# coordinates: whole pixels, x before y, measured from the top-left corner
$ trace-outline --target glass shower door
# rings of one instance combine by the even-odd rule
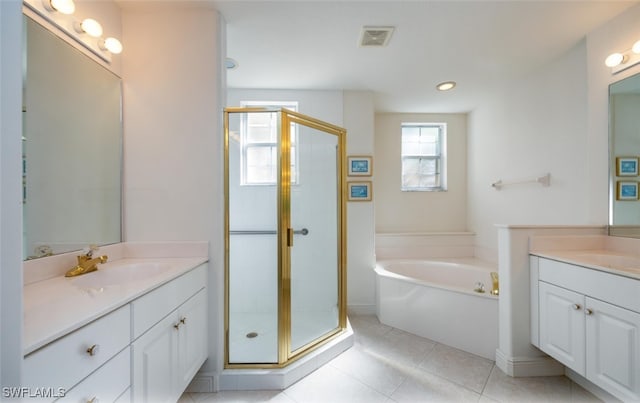
[[[293,230],[293,243],[290,249],[290,341],[290,351],[292,356],[324,336],[339,330],[339,294],[340,278],[339,274],[340,228],[340,193],[338,136],[303,124],[291,116],[293,123],[290,127],[297,135],[297,144],[291,148],[291,158],[297,160],[297,181],[291,185],[290,196],[290,225]]]
[[[346,309],[345,214],[343,165],[346,133],[343,129],[286,109],[240,108],[226,108],[225,113],[225,233],[226,256],[225,273],[225,367],[230,368],[257,367],[261,368],[282,367],[342,331],[346,326]]]

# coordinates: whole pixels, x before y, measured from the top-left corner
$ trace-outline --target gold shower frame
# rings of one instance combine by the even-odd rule
[[[229,107],[224,109],[224,195],[225,203],[224,226],[225,253],[224,324],[224,367],[229,369],[266,368],[282,368],[311,352],[341,335],[347,327],[347,261],[346,186],[346,130],[342,128],[303,114],[283,108]],[[229,251],[230,245],[229,226],[229,115],[233,113],[278,113],[278,143],[280,144],[277,163],[279,174],[277,197],[278,201],[278,319],[278,363],[229,363],[229,287]],[[295,123],[321,131],[338,137],[338,192],[338,246],[338,327],[330,331],[309,343],[291,352],[291,273],[290,250],[293,240],[290,219],[291,186],[290,179],[290,131],[291,123]]]

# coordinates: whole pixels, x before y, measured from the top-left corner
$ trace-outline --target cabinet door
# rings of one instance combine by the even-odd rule
[[[640,400],[640,314],[597,300],[587,298],[587,318],[586,322],[587,342],[587,379],[613,394],[624,401],[635,401]]]
[[[161,321],[133,343],[133,377],[132,381],[133,395],[133,401],[154,403],[159,402],[175,402],[179,396],[175,396],[178,359],[177,345],[178,331],[175,327],[178,315],[174,312]]]
[[[179,342],[178,341],[179,356],[178,393],[182,393],[191,381],[208,356],[207,337],[208,330],[207,323],[207,294],[206,289],[204,289],[187,301],[179,310],[180,325],[178,334]]]
[[[540,314],[539,318],[540,348],[566,366],[584,376],[585,372],[585,330],[584,297],[580,294],[540,281],[539,286]]]

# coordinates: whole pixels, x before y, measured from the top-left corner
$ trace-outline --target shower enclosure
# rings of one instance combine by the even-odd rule
[[[228,108],[224,110],[225,133],[225,260],[225,367],[230,368],[261,367],[282,367],[342,333],[346,327],[346,217],[344,168],[346,136],[344,129],[284,108]]]

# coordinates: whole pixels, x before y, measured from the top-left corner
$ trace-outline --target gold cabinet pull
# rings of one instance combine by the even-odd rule
[[[586,309],[585,311],[586,315],[591,315],[595,312],[591,309]]]
[[[182,317],[180,320],[180,323],[185,324],[186,322],[186,317]]]
[[[573,304],[572,307],[575,310],[579,310],[581,309],[581,305],[577,304]]]
[[[94,356],[98,354],[99,350],[99,345],[95,344],[94,344],[85,351],[91,356]]]
[[[179,330],[179,328],[181,324],[182,323],[177,323],[172,326],[177,330]]]
[[[99,398],[98,400],[97,396],[94,396],[94,397],[88,400],[87,399],[87,403],[99,403]]]

